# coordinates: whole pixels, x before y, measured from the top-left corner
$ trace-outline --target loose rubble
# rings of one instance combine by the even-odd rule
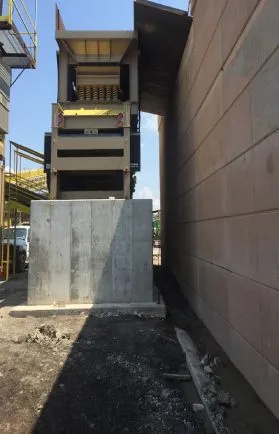
[[[196,413],[197,412],[204,411],[204,407],[203,404],[198,403],[194,403],[192,407],[194,412]]]
[[[42,324],[38,327],[36,327],[35,331],[32,333],[28,334],[25,340],[25,342],[31,343],[44,344],[57,344],[63,340],[70,340],[71,336],[70,333],[62,332],[57,330],[55,326],[51,325],[52,326]]]
[[[235,401],[228,392],[220,391],[217,396],[217,402],[221,405],[228,408],[232,408],[236,406],[236,402]]]
[[[201,360],[200,364],[202,368],[205,375],[205,379],[203,387],[203,394],[206,400],[207,405],[210,410],[214,416],[214,420],[217,426],[223,426],[223,420],[226,414],[226,409],[232,408],[236,406],[236,403],[229,393],[218,389],[219,379],[215,372],[219,367],[221,362],[218,357],[213,357],[207,352]]]
[[[213,371],[211,367],[207,365],[205,366],[204,367],[204,371],[205,373],[210,375],[213,374]]]

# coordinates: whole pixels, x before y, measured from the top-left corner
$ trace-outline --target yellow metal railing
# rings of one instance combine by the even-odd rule
[[[15,273],[15,263],[16,265],[15,255],[16,249],[13,250],[14,255],[11,259],[10,250],[10,243],[4,241],[3,233],[4,227],[9,234],[11,225],[16,226],[17,222],[21,221],[21,213],[30,214],[30,202],[33,200],[42,200],[48,198],[48,194],[46,176],[42,167],[26,170],[22,170],[22,159],[28,160],[41,166],[43,165],[43,155],[37,151],[14,142],[10,140],[9,155],[9,171],[6,171],[4,175],[5,187],[3,195],[3,203],[5,193],[5,208],[3,224],[0,228],[0,278],[8,280],[11,269],[11,263],[13,266],[13,276]]]
[[[32,0],[34,8],[32,15],[29,11],[24,1],[25,0],[2,0],[2,10],[0,10],[0,22],[7,23],[8,27],[13,29],[16,37],[19,37],[20,41],[32,56],[32,62],[35,67],[36,62],[37,52],[37,0]],[[1,6],[1,0],[0,1],[0,8]]]

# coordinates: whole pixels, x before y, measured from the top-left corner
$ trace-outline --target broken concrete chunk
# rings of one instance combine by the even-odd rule
[[[167,379],[182,381],[190,381],[192,379],[191,375],[183,374],[177,374],[167,373],[163,373],[163,376]]]
[[[199,403],[194,403],[192,406],[194,412],[199,412],[204,410],[204,405]]]
[[[213,374],[213,371],[211,367],[207,365],[207,366],[204,367],[204,371],[205,373],[210,375]]]
[[[201,361],[201,365],[204,366],[208,365],[209,363],[210,357],[209,353],[206,353],[202,359]]]
[[[47,325],[43,324],[36,328],[35,328],[34,332],[27,335],[25,339],[26,342],[37,343],[41,344],[44,343],[52,343],[56,344],[62,340],[69,340],[71,336],[70,333],[61,332],[56,329],[53,325]]]
[[[218,357],[214,357],[213,362],[212,362],[214,367],[216,367],[220,366],[220,359]]]
[[[218,394],[217,400],[219,404],[224,406],[228,408],[231,408],[236,406],[236,402],[235,401],[228,392],[220,391]]]

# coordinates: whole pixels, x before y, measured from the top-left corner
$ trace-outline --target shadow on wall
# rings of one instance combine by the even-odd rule
[[[148,397],[158,382],[156,378],[150,378],[150,372],[155,372],[161,359],[174,364],[173,369],[178,370],[177,360],[181,363],[184,359],[179,348],[175,345],[169,356],[163,355],[168,350],[156,336],[148,321],[142,318],[128,317],[111,317],[103,313],[105,319],[96,317],[92,311],[86,320],[51,391],[32,432],[37,433],[82,433],[93,432],[103,434],[110,433],[137,433],[148,434],[153,431],[150,426],[160,426],[161,422],[156,412],[156,402],[148,402]],[[132,255],[142,254],[139,245],[134,252],[131,244],[127,243],[127,232],[131,241],[137,239],[136,245],[142,242],[138,234],[132,233],[137,229],[131,224],[127,224],[127,211],[128,203],[111,211],[115,217],[114,237],[110,239],[109,228],[105,224],[102,231],[92,228],[92,242],[95,246],[93,250],[99,254],[92,256],[90,265],[96,269],[91,275],[94,301],[99,302],[110,299],[122,301],[128,297],[134,300],[138,297],[131,292],[133,281],[141,278],[136,269],[137,261]],[[71,279],[71,300],[76,297],[77,280]],[[72,259],[71,267],[79,267],[81,257]],[[164,328],[161,320],[151,319],[155,327]],[[72,237],[72,243],[78,248],[78,242],[75,233]],[[140,299],[144,293],[139,280],[137,287],[141,292]],[[133,269],[133,279],[129,267]],[[110,285],[113,278],[115,285]],[[150,203],[150,219],[152,214]],[[132,219],[132,209],[129,214]],[[166,370],[171,369],[165,365]],[[118,296],[114,291],[119,291]],[[168,422],[174,426],[172,421]],[[100,208],[100,218],[102,213]]]
[[[36,202],[32,203],[31,224],[30,267],[28,301],[30,305],[39,304],[108,303],[152,302],[152,200],[134,200],[130,201],[114,200],[98,200],[96,201],[60,201]]]

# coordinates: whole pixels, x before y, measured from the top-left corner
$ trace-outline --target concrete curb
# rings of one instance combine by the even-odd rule
[[[119,303],[121,304],[114,303],[108,304],[73,304],[60,307],[52,305],[22,305],[12,308],[10,312],[9,311],[10,316],[21,318],[29,316],[38,317],[45,317],[55,315],[78,315],[83,314],[87,315],[90,314],[98,316],[99,314],[106,315],[111,314],[111,316],[120,314],[127,315],[136,315],[151,316],[161,318],[165,317],[165,304],[147,303]]]
[[[219,417],[217,421],[216,413],[210,408],[208,398],[206,392],[210,383],[208,376],[204,372],[201,365],[197,350],[192,340],[185,330],[175,328],[177,338],[182,349],[185,354],[186,358],[187,365],[203,405],[213,429],[216,434],[224,434],[229,432]]]

